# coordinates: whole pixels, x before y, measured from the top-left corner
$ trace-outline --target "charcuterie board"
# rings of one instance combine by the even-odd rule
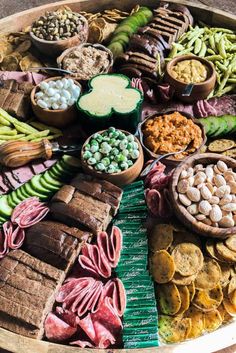
[[[137,1],[104,0],[95,4],[92,0],[74,1],[57,2],[24,11],[0,20],[1,61],[0,136],[0,233],[0,348],[13,353],[72,353],[80,350],[106,352],[211,352],[236,344],[236,241],[235,237],[236,215],[236,112],[236,32],[236,16],[192,2],[172,0],[165,4],[151,0]],[[160,162],[147,162],[168,155]],[[62,20],[64,27],[57,25]]]

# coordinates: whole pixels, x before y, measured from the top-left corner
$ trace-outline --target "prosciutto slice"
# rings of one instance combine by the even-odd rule
[[[63,320],[58,317],[54,314],[53,313],[49,313],[45,321],[44,328],[45,326],[45,334],[48,339],[54,341],[62,341],[70,338],[77,330],[77,326],[71,326]]]
[[[112,268],[116,267],[120,257],[120,253],[122,245],[122,235],[120,229],[117,227],[113,227],[110,237],[106,232],[100,232],[97,237],[97,245],[86,244],[82,250],[82,253],[79,257],[79,263],[83,269],[87,270],[94,274],[98,274],[102,277],[107,278],[111,276],[111,272]]]
[[[14,231],[13,226],[13,225],[11,221],[10,221],[3,223],[3,230],[5,234],[7,240],[8,246],[11,249],[17,249],[21,247],[24,241],[25,237],[25,233],[23,229],[22,229],[18,226]]]

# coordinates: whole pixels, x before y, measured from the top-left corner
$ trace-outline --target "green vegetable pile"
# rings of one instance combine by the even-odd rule
[[[208,98],[215,96],[219,97],[223,95],[236,90],[236,32],[223,28],[211,28],[206,26],[204,27],[195,26],[194,28],[190,26],[190,30],[181,36],[178,43],[173,43],[173,46],[168,58],[167,61],[177,56],[188,54],[194,54],[198,56],[203,57],[213,63],[216,70],[217,78],[217,83],[214,90],[213,90]]]
[[[139,146],[132,134],[127,135],[121,131],[114,128],[115,127],[111,127],[101,134],[95,133],[91,138],[88,144],[86,144],[82,153],[83,158],[86,162],[89,165],[96,170],[101,172],[110,173],[117,173],[127,169],[132,166],[139,156]]]
[[[224,115],[218,117],[214,116],[210,116],[206,118],[197,119],[203,124],[206,133],[208,137],[216,137],[236,133],[236,116],[230,115]]]
[[[126,18],[119,24],[115,30],[111,39],[111,41],[108,47],[112,52],[114,57],[116,57],[124,52],[129,43],[129,38],[130,40],[131,35],[137,32],[139,28],[145,26],[152,19],[153,15],[151,10],[146,7],[140,7],[139,10]]]

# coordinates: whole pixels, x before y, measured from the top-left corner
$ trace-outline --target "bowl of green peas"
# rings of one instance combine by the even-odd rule
[[[139,175],[143,167],[144,159],[142,147],[138,139],[133,135],[128,132],[111,127],[106,130],[99,131],[89,137],[84,144],[81,151],[81,157],[82,167],[85,172],[95,177],[109,181],[114,184],[120,186],[126,185],[133,182]]]

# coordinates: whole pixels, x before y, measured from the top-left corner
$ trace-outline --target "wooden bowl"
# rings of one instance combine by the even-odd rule
[[[161,154],[157,154],[153,152],[148,148],[146,146],[144,142],[144,136],[142,130],[143,127],[146,121],[153,118],[159,114],[155,113],[146,117],[144,121],[139,124],[138,127],[139,138],[143,148],[148,156],[152,159],[156,159],[161,156]],[[205,144],[207,140],[207,138],[205,132],[204,127],[198,119],[194,119],[190,114],[183,112],[179,111],[179,113],[187,118],[191,119],[194,123],[200,127],[202,132],[202,143],[198,149],[193,153],[191,155],[198,153]],[[182,161],[189,157],[187,157],[183,159],[176,159],[172,156],[163,159],[167,164],[175,166],[179,165]],[[160,116],[173,113],[176,111],[170,110],[162,114],[160,114]]]
[[[31,105],[34,113],[38,120],[48,125],[60,128],[67,126],[71,123],[77,118],[78,114],[75,103],[71,106],[64,110],[60,110],[44,109],[37,105],[35,99],[35,95],[38,90],[39,90],[39,85],[41,84],[39,84],[35,86],[31,92]],[[43,81],[48,82],[53,80],[57,80],[62,78],[60,75],[59,77],[55,77],[49,78]],[[79,82],[78,82],[72,78],[74,80],[75,84],[79,86],[82,91],[82,88]]]
[[[63,60],[65,59],[68,54],[76,49],[82,49],[85,47],[90,47],[90,46],[100,50],[104,51],[108,53],[110,63],[108,67],[104,70],[99,73],[100,74],[109,72],[113,64],[113,55],[111,51],[103,45],[99,44],[84,43],[67,49],[57,58],[57,63],[59,68],[66,69],[63,65]],[[71,76],[79,80],[85,80],[84,76],[83,75],[82,77],[80,72],[74,72],[76,73],[72,73]],[[87,80],[91,79],[94,75],[90,76],[85,79]]]
[[[138,139],[135,136],[135,141],[137,142],[139,146],[139,150],[140,154],[138,158],[134,164],[129,168],[121,172],[117,173],[112,173],[110,174],[97,171],[87,164],[85,160],[83,158],[83,153],[85,145],[88,144],[93,135],[91,135],[86,141],[83,146],[81,152],[81,160],[82,168],[84,172],[98,178],[106,180],[118,186],[123,186],[132,183],[139,175],[140,174],[143,167],[144,161],[144,157],[142,147]],[[127,135],[130,135],[130,133],[126,131],[122,130],[119,131],[121,131]],[[98,132],[100,134],[107,130],[103,130]]]
[[[170,185],[170,195],[171,203],[173,206],[174,211],[179,220],[191,230],[201,235],[215,238],[224,239],[236,233],[236,226],[229,228],[219,228],[210,226],[196,220],[186,209],[180,202],[178,198],[177,185],[179,178],[181,172],[189,167],[192,167],[197,164],[202,164],[204,165],[213,163],[216,164],[218,160],[224,161],[227,165],[229,167],[236,169],[236,160],[232,158],[219,154],[209,153],[204,153],[206,154],[195,155],[188,158],[177,167],[173,173]]]
[[[170,84],[170,86],[174,89],[174,93],[176,97],[185,102],[191,103],[199,100],[206,99],[211,92],[214,88],[216,81],[216,73],[213,64],[204,58],[193,55],[183,55],[177,57],[173,59],[168,63],[166,67],[166,71],[164,77],[164,81]],[[189,60],[194,59],[199,61],[207,67],[208,71],[208,77],[204,82],[200,83],[195,83],[190,96],[184,96],[182,95],[186,88],[187,84],[181,81],[174,78],[172,74],[172,70],[175,65],[179,62],[185,60]]]
[[[52,41],[41,39],[34,35],[34,34],[31,30],[30,33],[31,41],[39,51],[47,56],[54,57],[56,57],[62,53],[66,49],[77,45],[86,42],[88,38],[89,30],[88,22],[84,16],[80,15],[81,19],[84,22],[84,26],[82,31],[76,35],[66,39],[56,41]]]

